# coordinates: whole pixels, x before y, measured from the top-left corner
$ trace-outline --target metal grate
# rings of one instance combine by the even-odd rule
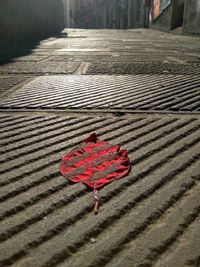
[[[200,227],[197,219],[200,212],[199,196],[200,167],[200,119],[191,115],[187,116],[170,117],[166,115],[158,116],[145,116],[138,115],[118,118],[106,116],[67,116],[63,117],[53,116],[14,116],[2,115],[0,119],[1,124],[0,137],[1,150],[0,161],[1,165],[0,172],[0,199],[1,203],[0,216],[0,266],[9,266],[13,264],[21,266],[85,266],[125,266],[154,265],[163,266],[169,262],[169,266],[176,266],[176,261],[184,262],[198,258],[199,238]],[[101,201],[101,207],[100,212],[96,217],[92,214],[93,202],[92,192],[81,184],[69,185],[67,181],[60,175],[58,170],[62,154],[78,144],[89,134],[95,130],[99,137],[115,144],[119,144],[128,149],[133,168],[129,176],[105,187],[100,191]],[[183,253],[185,246],[193,253]],[[192,242],[184,237],[191,234]]]
[[[114,108],[138,110],[161,110],[184,111],[200,111],[200,76],[172,75],[146,75],[124,76],[100,76],[61,76],[39,77],[0,103],[3,108],[57,108],[61,109],[68,108]]]

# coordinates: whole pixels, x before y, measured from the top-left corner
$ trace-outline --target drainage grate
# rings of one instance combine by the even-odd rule
[[[13,264],[19,266],[77,266],[126,266],[152,265],[160,262],[159,266],[164,266],[166,262],[170,262],[169,266],[176,266],[177,260],[182,262],[197,259],[199,250],[199,237],[200,227],[197,220],[200,212],[199,196],[200,144],[200,120],[192,115],[188,116],[171,117],[166,115],[160,116],[146,116],[136,115],[122,118],[95,116],[69,116],[64,117],[52,116],[14,116],[2,115],[0,119],[1,124],[0,135],[1,152],[0,159],[0,193],[1,206],[0,213],[0,266],[9,266]],[[133,167],[129,176],[105,187],[100,191],[101,201],[100,213],[96,216],[92,215],[93,203],[92,192],[81,184],[70,185],[58,172],[61,155],[81,142],[87,135],[95,130],[99,137],[115,144],[119,143],[128,150]],[[184,253],[186,246],[192,253]],[[189,239],[184,237],[192,234]]]
[[[114,108],[140,110],[161,110],[184,111],[200,111],[200,76],[172,75],[146,75],[124,76],[100,76],[61,76],[39,77],[0,103],[3,108],[57,108],[61,109],[68,108]]]

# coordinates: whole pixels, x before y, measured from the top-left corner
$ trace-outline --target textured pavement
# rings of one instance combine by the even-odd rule
[[[83,76],[79,75],[67,76],[50,76],[38,77],[13,94],[4,101],[0,102],[2,107],[15,108],[53,108],[57,109],[74,108],[101,109],[108,108],[113,109],[148,110],[165,110],[188,111],[200,111],[200,76],[182,75],[140,75],[108,76],[104,75],[98,76]]]
[[[26,48],[20,47],[0,50],[0,146],[0,266],[27,267],[67,266],[72,267],[97,267],[101,266],[116,267],[138,267],[144,266],[167,267],[200,266],[200,100],[200,45],[199,38],[174,35],[151,30],[66,30],[60,37],[46,39],[26,54]],[[93,192],[82,184],[71,185],[59,174],[59,166],[62,155],[79,144],[86,137],[94,131],[103,139],[128,149],[132,168],[131,173],[126,177],[106,186],[100,190],[100,208],[98,216],[93,214]]]

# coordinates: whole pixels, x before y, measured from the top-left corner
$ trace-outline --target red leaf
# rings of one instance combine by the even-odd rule
[[[105,141],[98,140],[96,135],[97,134],[93,133],[80,145],[75,148],[70,152],[62,157],[60,168],[62,175],[73,182],[82,182],[94,189],[95,197],[96,201],[98,201],[98,198],[96,189],[101,187],[115,180],[123,177],[129,173],[131,166],[128,158],[128,154],[127,150],[121,150],[119,145],[112,145]]]

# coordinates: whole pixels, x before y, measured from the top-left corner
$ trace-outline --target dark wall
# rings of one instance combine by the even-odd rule
[[[171,30],[173,30],[179,27],[182,27],[183,26],[184,16],[185,4],[185,0],[175,0],[177,1],[173,1],[173,8],[172,17],[171,26]]]
[[[183,32],[189,34],[187,33],[194,34],[200,34],[200,0],[172,0],[171,4],[160,14],[157,18],[153,19],[152,26],[152,28],[155,28],[166,31],[169,31],[182,27]],[[152,0],[152,4],[153,4],[153,0]]]
[[[170,31],[171,29],[172,13],[173,9],[172,8],[172,4],[168,6],[157,18],[153,20],[152,27],[153,28],[159,29],[165,31]]]
[[[184,31],[185,33],[200,34],[200,1],[198,0],[191,0],[189,1],[185,1],[185,5],[184,22]]]
[[[39,38],[42,36],[46,36],[61,31],[64,27],[64,21],[63,0],[0,0],[0,39],[4,41],[5,40],[12,41],[24,39],[32,39]]]

